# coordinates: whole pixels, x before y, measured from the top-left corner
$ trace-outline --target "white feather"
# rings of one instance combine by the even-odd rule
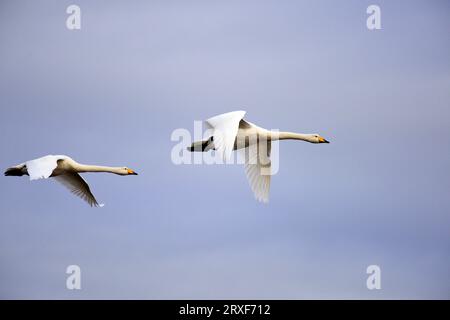
[[[205,121],[213,130],[214,145],[216,152],[225,160],[229,160],[231,157],[239,127],[239,123],[243,118],[246,112],[244,111],[235,111],[215,116]]]
[[[57,161],[68,158],[67,156],[61,155],[56,156],[54,155],[49,155],[36,159],[25,162],[30,180],[45,179],[49,178],[57,167]]]
[[[240,156],[244,158],[245,162],[245,171],[250,186],[257,200],[265,203],[269,201],[269,196],[271,177],[271,163],[270,159],[271,145],[271,141],[262,141],[255,146],[253,146],[243,149],[239,149]]]
[[[91,191],[89,186],[86,182],[78,173],[74,172],[68,173],[62,175],[56,176],[55,179],[57,181],[67,188],[75,195],[79,197],[85,201],[91,206],[96,207],[103,207],[104,205],[98,203]]]

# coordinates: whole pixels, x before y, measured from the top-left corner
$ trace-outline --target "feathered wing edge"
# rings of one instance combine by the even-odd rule
[[[229,160],[231,157],[235,142],[239,127],[239,124],[245,115],[246,111],[234,111],[213,117],[206,120],[206,124],[212,128],[213,132],[214,148],[217,153],[221,155],[224,160]]]
[[[267,203],[269,201],[269,197],[271,178],[271,163],[270,159],[271,145],[271,141],[265,141],[243,149],[239,149],[239,153],[241,157],[244,157],[245,163],[245,172],[250,186],[256,199],[261,202]]]
[[[85,201],[92,207],[103,207],[105,204],[99,204],[92,193],[89,186],[83,178],[77,173],[73,172],[74,173],[66,173],[62,175],[54,177],[56,181],[57,181],[67,188],[72,193],[78,197]]]

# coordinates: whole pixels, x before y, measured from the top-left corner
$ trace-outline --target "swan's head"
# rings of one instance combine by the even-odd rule
[[[121,168],[120,169],[120,175],[137,175],[137,173],[133,170],[127,167],[123,167]]]
[[[311,134],[308,139],[309,142],[314,143],[329,143],[329,141],[328,141],[324,138],[318,134]]]

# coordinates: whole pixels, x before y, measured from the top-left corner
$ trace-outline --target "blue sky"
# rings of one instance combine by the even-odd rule
[[[0,162],[3,168],[48,154],[67,154],[80,162],[134,168],[140,176],[122,177],[104,174],[84,174],[99,202],[107,203],[104,208],[94,210],[53,181],[28,182],[27,178],[1,177],[0,182],[0,298],[114,298],[137,299],[200,298],[364,298],[450,298],[450,171],[450,68],[449,3],[442,1],[320,1],[3,1],[0,5],[0,147]],[[169,139],[174,128],[193,129],[193,123],[220,113],[244,109],[249,120],[264,127],[297,132],[318,132],[332,142],[328,145],[316,145],[295,141],[280,142],[280,170],[272,179],[270,204],[255,202],[241,166],[173,165],[170,156],[175,143]],[[375,3],[381,7],[382,30],[370,31],[366,28],[366,7]],[[366,268],[373,263],[382,267],[382,290],[366,289]],[[73,263],[82,269],[82,290],[67,290],[65,269]],[[69,31],[65,26],[67,6],[74,3],[81,7],[81,30]]]

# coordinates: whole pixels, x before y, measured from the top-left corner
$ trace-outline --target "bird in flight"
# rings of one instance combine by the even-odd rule
[[[205,140],[193,142],[188,150],[192,152],[206,152],[213,149],[225,161],[231,159],[232,151],[238,150],[245,163],[245,172],[251,188],[257,200],[263,202],[268,202],[271,176],[271,162],[270,158],[272,141],[292,139],[290,140],[301,140],[316,144],[325,143],[330,142],[318,134],[307,134],[288,132],[271,131],[260,127],[244,119],[246,111],[235,111],[216,116],[206,120],[206,124],[212,132],[211,136]]]
[[[124,176],[127,175],[138,175],[134,171],[126,167],[111,167],[90,165],[86,165],[78,163],[69,157],[64,155],[49,155],[26,162],[6,169],[4,176],[19,176],[28,175],[31,180],[53,178],[64,186],[68,188],[71,192],[85,201],[92,207],[101,207],[104,205],[98,203],[91,191],[89,186],[85,180],[81,177],[79,173],[92,172],[106,172]]]

